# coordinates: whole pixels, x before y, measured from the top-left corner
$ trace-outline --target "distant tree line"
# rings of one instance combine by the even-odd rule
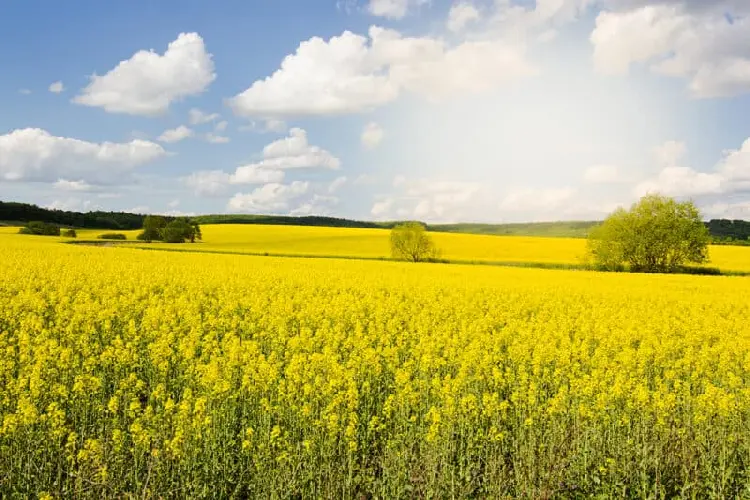
[[[119,212],[109,212],[97,211],[85,213],[59,210],[47,209],[31,204],[0,201],[0,221],[23,222],[30,222],[34,221],[70,227],[98,229],[112,229],[125,230],[142,228],[144,215]]]
[[[712,239],[712,242],[716,244],[739,244],[750,245],[750,222],[741,220],[714,219],[706,224]]]

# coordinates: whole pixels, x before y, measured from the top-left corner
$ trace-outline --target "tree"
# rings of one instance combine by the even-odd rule
[[[589,253],[597,267],[608,270],[622,270],[626,264],[633,272],[674,272],[687,263],[704,263],[708,261],[709,232],[702,220],[700,212],[691,201],[678,202],[671,198],[655,194],[651,194],[643,197],[628,210],[620,208],[615,211],[599,226],[592,230],[588,242]]]
[[[413,262],[420,262],[435,259],[440,255],[431,237],[427,233],[423,225],[417,222],[407,222],[396,226],[391,231],[391,249],[392,257],[402,260]]]
[[[202,234],[199,225],[194,221],[184,218],[180,218],[169,222],[162,232],[163,238],[164,241],[170,243],[183,243],[187,240],[194,244],[196,238],[201,240]]]
[[[76,238],[77,236],[77,232],[73,228],[63,231],[61,235],[64,237],[72,238]]]
[[[39,235],[50,236],[60,236],[61,232],[60,227],[54,224],[50,224],[43,222],[37,221],[30,222],[19,230],[19,234]]]
[[[166,220],[160,216],[149,215],[145,217],[143,224],[143,231],[138,235],[138,239],[149,243],[155,240],[163,240],[162,230],[167,226]]]

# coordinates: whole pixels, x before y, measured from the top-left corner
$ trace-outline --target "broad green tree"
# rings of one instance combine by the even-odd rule
[[[615,211],[599,226],[593,229],[588,240],[589,255],[598,267],[609,270],[621,270],[626,267],[635,272],[674,272],[687,263],[701,264],[708,261],[709,232],[702,220],[700,213],[692,201],[678,202],[672,198],[656,194],[650,194],[643,197],[628,210],[621,208]]]
[[[163,231],[167,224],[165,218],[161,216],[148,215],[144,218],[143,227],[143,231],[138,235],[138,239],[149,243],[155,240],[163,240]]]
[[[423,225],[417,222],[408,222],[395,226],[391,231],[390,242],[391,240],[391,253],[393,258],[414,262],[419,262],[431,260],[437,258],[439,254],[438,250],[433,241],[425,229]]]

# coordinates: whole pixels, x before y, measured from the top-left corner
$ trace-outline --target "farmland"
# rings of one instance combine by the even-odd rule
[[[223,496],[404,497],[439,496],[541,497],[586,495],[727,497],[749,495],[745,464],[750,460],[750,368],[749,279],[738,277],[622,274],[331,259],[306,259],[148,251],[60,244],[60,239],[17,235],[1,230],[0,301],[0,496]],[[291,241],[253,246],[245,240],[215,241],[210,225],[204,229],[205,242],[184,248],[285,249],[326,251],[324,243],[291,227]],[[356,238],[344,231],[337,248],[371,250],[380,233]],[[463,248],[469,259],[499,250]],[[538,252],[554,252],[553,241]]]

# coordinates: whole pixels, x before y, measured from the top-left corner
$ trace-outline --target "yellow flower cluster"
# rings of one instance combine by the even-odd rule
[[[554,497],[567,496],[740,497],[750,494],[750,333],[750,279],[737,277],[655,276],[450,265],[177,253],[64,245],[39,238],[4,235],[0,245],[0,497],[288,497]]]

